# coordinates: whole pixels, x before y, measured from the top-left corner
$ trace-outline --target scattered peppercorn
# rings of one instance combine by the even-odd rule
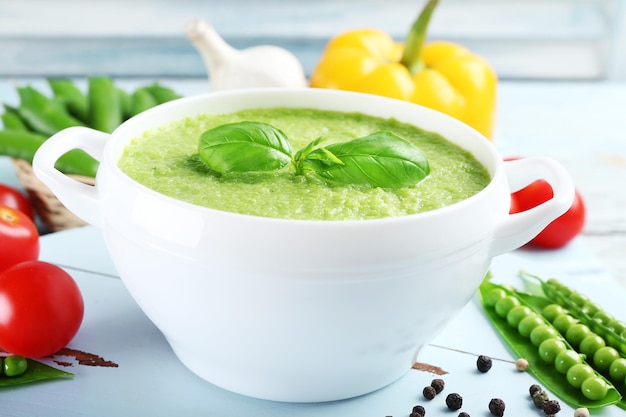
[[[420,414],[423,417],[425,417],[426,413],[426,412],[425,408],[421,405],[417,405],[413,407],[412,412]]]
[[[494,415],[501,417],[504,415],[505,405],[504,401],[502,399],[498,398],[493,398],[489,403],[488,407],[490,412]]]
[[[516,361],[515,366],[518,371],[523,372],[527,370],[529,366],[529,363],[526,359],[522,358],[521,358]]]
[[[590,415],[589,410],[586,408],[577,408],[574,413],[574,417],[589,417]]]
[[[423,415],[417,412],[413,412],[408,416],[411,417],[424,417]]]
[[[460,409],[462,406],[463,399],[462,398],[458,393],[450,393],[446,398],[446,404],[449,409],[453,411]]]
[[[549,399],[548,395],[546,391],[541,390],[532,395],[533,403],[539,408],[543,408],[544,403],[548,401]]]
[[[542,391],[542,389],[539,385],[535,384],[534,384],[530,386],[529,391],[531,397],[535,395],[534,394],[540,391]]]
[[[431,400],[436,396],[436,389],[431,386],[425,386],[423,390],[423,395],[426,399]]]
[[[554,414],[553,415],[559,412],[561,409],[559,402],[556,400],[548,400],[543,404],[542,408],[546,415]]]
[[[437,394],[438,394],[444,390],[445,384],[444,380],[440,379],[433,379],[431,383],[431,385],[435,390]]]
[[[459,413],[458,417],[470,417],[470,415],[469,414],[465,412],[460,412],[462,413]]]
[[[489,357],[484,355],[480,355],[477,360],[477,363],[476,363],[478,371],[482,373],[486,373],[487,372],[491,369],[492,365],[492,359]]]

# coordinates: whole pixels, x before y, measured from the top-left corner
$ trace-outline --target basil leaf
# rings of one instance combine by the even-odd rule
[[[66,372],[47,365],[43,363],[27,358],[28,367],[24,374],[18,376],[10,377],[4,376],[0,377],[0,387],[11,386],[30,383],[45,380],[67,377],[74,377],[73,373]]]
[[[325,147],[316,149],[309,154],[304,162],[308,168],[314,170],[316,174],[329,181],[345,184],[358,184],[386,188],[398,188],[415,185],[426,177],[430,171],[428,161],[420,149],[408,141],[388,131],[379,131],[364,137],[345,142],[332,144]],[[338,159],[342,164],[334,162],[328,153]]]
[[[222,125],[206,131],[201,135],[198,150],[200,158],[211,170],[221,173],[235,172],[268,171],[279,169],[283,167],[291,161],[292,146],[283,132],[269,124],[258,122],[246,121]]]

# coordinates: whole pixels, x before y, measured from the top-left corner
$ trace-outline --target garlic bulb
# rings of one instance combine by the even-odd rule
[[[260,45],[241,50],[237,50],[231,46],[208,24],[201,20],[194,20],[187,25],[186,29],[187,37],[196,48],[202,57],[207,68],[212,90],[221,90],[258,87],[307,87],[307,81],[301,63],[293,54],[281,47],[270,45]]]

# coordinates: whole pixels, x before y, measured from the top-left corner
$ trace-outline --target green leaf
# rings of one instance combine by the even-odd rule
[[[509,325],[506,319],[498,315],[492,307],[487,306],[484,302],[486,296],[492,289],[501,288],[508,294],[517,297],[521,304],[529,307],[539,314],[546,305],[551,304],[550,300],[532,295],[514,291],[507,287],[493,283],[488,280],[484,280],[479,289],[479,295],[486,315],[499,335],[509,348],[517,357],[526,359],[531,365],[528,369],[529,373],[534,376],[543,387],[574,408],[585,407],[591,409],[616,404],[622,407],[621,395],[611,383],[597,372],[597,376],[603,378],[609,387],[607,394],[604,399],[596,401],[587,399],[578,388],[569,385],[566,376],[557,372],[553,365],[547,363],[539,356],[538,348],[531,343],[529,339],[521,335],[516,328]],[[569,344],[563,339],[564,343],[570,348]],[[551,324],[546,321],[547,326]]]
[[[8,377],[4,375],[0,376],[0,387],[5,387],[24,384],[51,379],[74,377],[73,373],[66,372],[32,359],[27,359],[28,367],[25,373],[21,375],[12,377]]]
[[[426,157],[420,149],[408,141],[388,131],[380,131],[364,137],[345,142],[332,144],[325,147],[316,149],[309,154],[305,162],[307,167],[323,178],[336,183],[369,185],[373,187],[392,188],[400,188],[417,184],[429,174],[430,170]],[[331,163],[328,152],[343,163]]]
[[[291,144],[283,132],[269,124],[258,122],[245,121],[236,123],[222,125],[206,131],[201,135],[198,150],[200,158],[210,169],[219,173],[261,171],[268,171],[280,169],[290,162],[292,149]]]

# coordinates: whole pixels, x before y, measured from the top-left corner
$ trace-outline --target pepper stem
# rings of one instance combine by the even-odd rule
[[[408,68],[409,72],[413,75],[423,69],[424,65],[421,59],[421,53],[427,34],[427,30],[432,14],[437,5],[440,0],[429,0],[426,4],[416,20],[411,27],[405,41],[405,48],[401,59],[401,63]]]

